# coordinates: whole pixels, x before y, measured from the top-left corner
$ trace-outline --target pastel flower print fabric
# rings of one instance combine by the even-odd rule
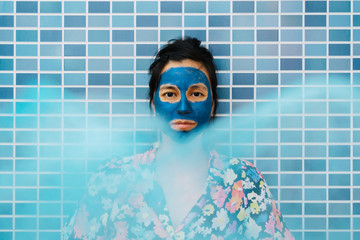
[[[210,154],[207,184],[206,190],[196,203],[180,226],[176,230],[172,225],[164,195],[161,188],[154,179],[154,166],[156,162],[156,146],[151,151],[131,157],[120,159],[113,159],[91,178],[88,191],[74,215],[63,230],[63,239],[107,240],[112,239],[116,240],[127,239],[177,239],[208,239],[212,240],[235,239],[294,239],[275,204],[265,180],[257,168],[247,161],[220,156],[214,150]]]

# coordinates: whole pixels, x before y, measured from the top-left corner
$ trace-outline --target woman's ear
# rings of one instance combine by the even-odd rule
[[[213,116],[214,110],[214,101],[212,104],[211,112],[211,116]]]
[[[156,115],[155,107],[154,103],[154,99],[153,101],[152,99],[151,104],[153,111],[154,115]]]

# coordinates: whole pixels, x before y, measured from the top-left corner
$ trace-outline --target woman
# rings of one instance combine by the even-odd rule
[[[260,172],[251,163],[233,158],[220,156],[214,151],[209,151],[203,146],[204,130],[215,113],[217,102],[216,88],[217,84],[215,68],[212,55],[206,48],[202,47],[197,39],[188,38],[171,41],[160,50],[149,70],[151,75],[149,97],[160,125],[162,144],[155,144],[154,148],[146,153],[123,159],[114,159],[90,180],[88,193],[70,222],[64,229],[64,239],[121,239],[294,239],[283,221],[281,215]]]

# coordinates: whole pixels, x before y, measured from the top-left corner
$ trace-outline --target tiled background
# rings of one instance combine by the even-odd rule
[[[219,120],[223,121],[222,138],[218,145],[220,151],[252,161],[263,172],[283,214],[296,239],[360,239],[360,1],[136,1],[0,1],[0,239],[60,239],[60,229],[74,209],[88,177],[104,159],[112,154],[126,155],[142,151],[157,139],[157,133],[150,130],[152,121],[146,98],[148,76],[146,71],[156,50],[169,39],[185,35],[198,37],[214,53],[219,70],[220,88]],[[253,112],[260,114],[253,119]]]

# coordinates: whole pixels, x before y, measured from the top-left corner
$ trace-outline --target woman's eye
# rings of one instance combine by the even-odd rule
[[[200,92],[194,92],[192,95],[196,97],[199,97],[204,95]]]
[[[175,96],[176,95],[172,92],[168,92],[164,94],[166,97],[170,97],[170,98]]]

